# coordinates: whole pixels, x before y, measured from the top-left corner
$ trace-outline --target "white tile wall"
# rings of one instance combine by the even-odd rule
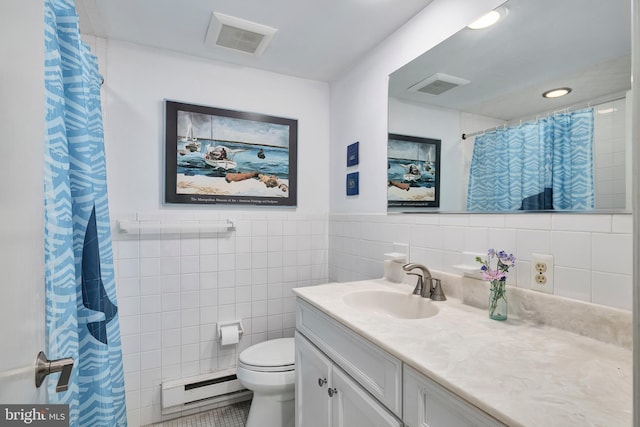
[[[384,253],[395,250],[393,242],[410,243],[411,260],[424,263],[432,269],[457,274],[451,266],[462,262],[462,251],[483,251],[492,246],[512,252],[518,257],[517,270],[508,279],[512,285],[528,289],[531,252],[554,254],[555,295],[631,310],[632,228],[631,215],[534,214],[488,215],[333,215],[329,217],[286,213],[207,212],[207,218],[235,217],[238,229],[227,236],[172,235],[128,236],[113,232],[129,419],[132,426],[161,421],[160,388],[162,381],[192,376],[235,366],[238,351],[262,340],[292,335],[295,327],[295,300],[291,288],[333,281],[346,281],[382,277]],[[237,349],[220,348],[216,334],[216,321],[243,318],[246,333]],[[138,216],[157,221],[202,219],[204,215],[199,211]],[[132,214],[114,215],[112,219],[131,218]]]
[[[594,107],[594,147],[595,159],[594,163],[596,195],[596,207],[600,209],[624,209],[626,202],[626,186],[625,181],[626,171],[628,167],[625,143],[626,120],[626,100],[622,99]]]
[[[295,299],[292,288],[328,282],[328,219],[326,215],[302,215],[294,213],[268,213],[180,211],[154,214],[112,214],[114,254],[124,362],[128,417],[130,426],[143,425],[161,421],[160,385],[163,381],[188,377],[235,367],[238,352],[252,344],[273,338],[293,335],[295,324]],[[157,222],[188,221],[219,218],[236,218],[237,230],[221,235],[173,234],[126,235],[118,232],[115,223],[118,219],[140,219]],[[216,323],[221,320],[243,319],[245,334],[237,348],[220,347],[217,340]]]
[[[411,260],[423,263],[434,270],[460,274],[451,266],[462,262],[462,251],[485,251],[490,247],[514,253],[518,260],[516,271],[508,277],[509,284],[530,289],[530,259],[533,252],[554,255],[554,293],[559,296],[630,310],[632,290],[632,216],[628,214],[611,214],[593,215],[560,213],[556,214],[539,213],[533,214],[482,215],[476,214],[442,215],[416,214],[367,216],[346,214],[330,216],[329,249],[330,281],[348,281],[382,277],[383,253],[393,251],[393,242],[410,243]],[[398,240],[398,236],[384,236],[379,229],[406,229],[419,231],[411,233],[407,241]]]

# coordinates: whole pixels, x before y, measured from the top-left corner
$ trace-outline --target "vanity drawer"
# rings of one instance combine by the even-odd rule
[[[303,334],[370,393],[396,415],[401,418],[402,404],[402,362],[393,356],[368,342],[357,334],[311,305],[298,298],[296,310],[296,319],[297,329]]]

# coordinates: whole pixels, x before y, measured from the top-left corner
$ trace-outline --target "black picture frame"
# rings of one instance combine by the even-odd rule
[[[359,161],[359,141],[356,141],[355,143],[348,145],[347,150],[347,167],[358,165]]]
[[[414,208],[419,207],[438,208],[440,204],[440,178],[441,140],[429,138],[389,133],[388,138],[387,156],[388,160],[387,193],[388,207],[395,208],[410,207]]]
[[[359,172],[354,172],[346,175],[346,195],[350,196],[359,195]]]
[[[246,112],[165,100],[165,203],[249,205],[274,206],[297,206],[297,120],[250,112]]]

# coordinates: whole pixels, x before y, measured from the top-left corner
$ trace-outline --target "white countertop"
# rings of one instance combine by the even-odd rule
[[[452,298],[443,302],[433,302],[440,310],[436,316],[425,319],[397,319],[354,310],[343,302],[343,295],[362,290],[394,290],[410,294],[412,287],[380,280],[346,283],[336,283],[294,289],[295,294],[452,392],[509,426],[550,427],[588,426],[623,427],[632,425],[632,354],[630,350],[558,329],[536,325],[512,318],[502,322],[489,319],[486,311],[467,306]]]

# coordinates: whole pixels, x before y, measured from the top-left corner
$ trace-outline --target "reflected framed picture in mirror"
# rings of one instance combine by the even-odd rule
[[[429,138],[389,133],[388,138],[388,168],[387,173],[388,177],[387,196],[389,208],[402,207],[422,207],[437,208],[440,204],[440,176],[441,140]]]

